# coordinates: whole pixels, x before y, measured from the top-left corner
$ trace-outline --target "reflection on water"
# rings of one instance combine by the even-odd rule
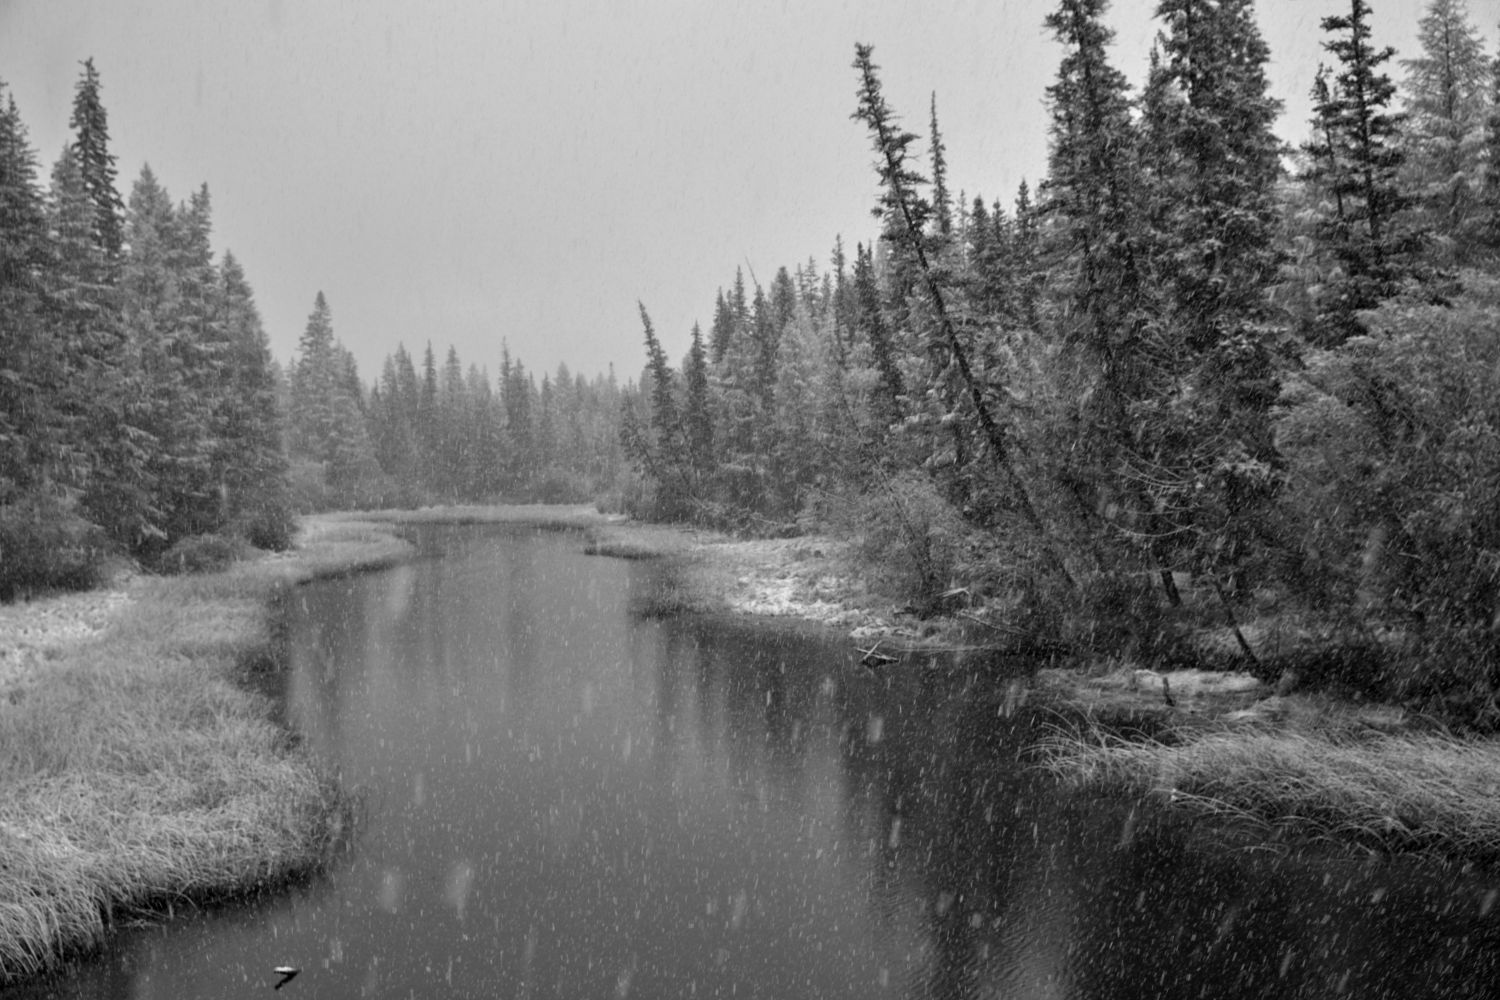
[[[905,664],[877,677],[857,670],[844,644],[738,626],[631,620],[631,599],[657,585],[653,566],[582,557],[569,536],[470,532],[442,535],[448,555],[379,574],[307,587],[293,617],[293,665],[284,685],[287,718],[364,798],[365,816],[354,850],[326,879],[271,899],[125,934],[109,953],[14,996],[205,997],[247,995],[270,988],[277,964],[301,967],[285,997],[1039,997],[1488,996],[1500,970],[1500,878],[1412,864],[1363,863],[1223,848],[1203,830],[1165,819],[1137,803],[1064,795],[1026,767],[1023,752],[1040,723],[1016,699],[1015,665],[981,660]]]

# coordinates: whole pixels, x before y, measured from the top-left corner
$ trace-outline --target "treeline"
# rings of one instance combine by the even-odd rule
[[[211,208],[206,185],[176,204],[145,167],[124,202],[119,195],[99,77],[89,60],[76,86],[71,119],[73,138],[57,160],[44,189],[17,104],[0,83],[0,567],[0,598],[22,588],[52,585],[87,586],[108,553],[121,552],[152,563],[190,554],[190,539],[236,537],[269,549],[287,545],[292,525],[286,490],[275,371],[245,273],[229,252],[216,266],[211,247]]]
[[[674,370],[643,308],[648,374],[626,401],[621,435],[640,479],[631,502],[643,514],[792,532],[805,520],[844,520],[921,609],[958,589],[1018,627],[1104,651],[1170,655],[1187,587],[1229,624],[1281,602],[1373,649],[1357,682],[1500,719],[1500,310],[1500,63],[1486,55],[1463,0],[1432,0],[1398,91],[1391,51],[1370,44],[1371,7],[1361,0],[1322,22],[1328,63],[1308,75],[1315,106],[1304,145],[1288,150],[1272,131],[1282,108],[1266,92],[1267,51],[1250,0],[1160,0],[1160,33],[1138,94],[1109,60],[1104,0],[1061,0],[1044,21],[1065,52],[1047,99],[1051,120],[1048,173],[1034,193],[1024,183],[1011,204],[952,194],[934,97],[924,166],[883,92],[870,48],[856,47],[857,117],[870,131],[880,183],[880,236],[820,274],[812,263],[778,271],[767,290],[738,276]],[[1236,625],[1244,657],[1256,654]]]
[[[588,380],[562,366],[539,381],[502,347],[498,381],[450,351],[440,367],[428,345],[420,371],[403,347],[387,359],[379,381],[365,387],[350,352],[335,339],[329,306],[320,291],[295,357],[284,376],[273,360],[245,273],[229,251],[214,261],[210,196],[206,185],[175,204],[147,165],[124,200],[119,196],[99,75],[89,60],[76,87],[71,123],[74,134],[44,186],[14,97],[0,89],[0,600],[43,587],[91,587],[111,557],[122,556],[162,570],[221,564],[246,545],[278,550],[291,544],[296,512],[322,509],[494,500],[583,501],[611,493],[622,462],[617,422],[622,391],[612,374]]]
[[[385,359],[379,379],[365,389],[350,352],[334,337],[329,305],[319,292],[288,374],[289,436],[294,499],[300,510],[397,506],[466,501],[584,502],[610,493],[623,462],[616,424],[622,393],[612,374],[589,380],[562,365],[539,381],[502,345],[497,380],[475,364],[464,365],[451,345],[441,366],[428,342],[419,368],[403,345]]]

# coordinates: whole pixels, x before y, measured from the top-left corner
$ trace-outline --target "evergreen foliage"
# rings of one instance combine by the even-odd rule
[[[1484,181],[1485,130],[1492,73],[1465,0],[1431,0],[1419,25],[1420,56],[1402,61],[1405,71],[1403,107],[1406,118],[1402,139],[1408,181],[1425,224],[1444,244],[1451,256],[1466,256],[1476,244],[1481,220],[1478,209]]]
[[[1322,29],[1333,36],[1323,46],[1339,60],[1337,71],[1320,70],[1314,86],[1314,138],[1304,147],[1311,164],[1304,178],[1328,193],[1334,204],[1321,221],[1320,236],[1336,266],[1318,297],[1320,306],[1313,337],[1321,345],[1335,345],[1363,332],[1358,313],[1395,296],[1424,274],[1419,257],[1425,240],[1406,216],[1414,200],[1400,174],[1404,157],[1398,135],[1404,117],[1389,110],[1396,88],[1390,77],[1379,68],[1393,56],[1394,48],[1375,49],[1370,40],[1370,7],[1362,0],[1350,0],[1350,14],[1323,18]]]
[[[286,546],[291,534],[277,411],[276,376],[243,272],[228,254],[222,270],[213,264],[211,202],[205,185],[176,207],[148,167],[141,172],[126,212],[114,187],[115,171],[98,72],[86,60],[70,118],[75,137],[55,163],[45,198],[14,101],[0,105],[0,384],[0,593],[7,596],[36,586],[89,586],[106,556],[116,553],[152,560],[192,538],[231,534],[262,545]]]
[[[83,62],[84,72],[76,87],[70,124],[75,136],[71,149],[82,173],[85,189],[94,206],[92,228],[95,242],[112,263],[122,255],[125,207],[117,188],[115,158],[109,148],[108,116],[102,102],[100,78],[90,58]]]

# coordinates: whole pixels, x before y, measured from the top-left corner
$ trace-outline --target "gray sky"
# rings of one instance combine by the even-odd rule
[[[824,270],[837,233],[850,247],[874,234],[871,153],[854,110],[853,43],[873,43],[888,98],[911,130],[926,135],[928,94],[936,90],[953,188],[1010,202],[1023,176],[1034,184],[1045,168],[1047,119],[1042,97],[1061,55],[1040,24],[1051,0],[967,0],[791,3],[460,0],[0,0],[0,76],[12,89],[46,175],[68,138],[67,120],[81,60],[92,55],[101,74],[123,196],[147,161],[177,201],[206,180],[214,199],[215,248],[232,250],[247,270],[278,359],[290,358],[318,289],[327,294],[337,335],[353,350],[368,381],[400,340],[417,356],[430,338],[440,358],[452,342],[464,360],[497,370],[502,337],[533,372],[552,371],[560,361],[591,376],[613,363],[622,379],[636,375],[644,358],[635,301],[644,301],[674,362],[685,350],[693,321],[710,322],[715,291],[747,263],[761,280],[812,255]],[[1272,50],[1272,86],[1287,105],[1280,132],[1291,141],[1304,139],[1310,81],[1321,58],[1319,18],[1348,8],[1345,0],[1259,0],[1261,27]],[[1113,62],[1136,81],[1143,75],[1155,0],[1115,0]],[[1372,0],[1376,40],[1411,56],[1423,0]],[[1493,53],[1500,0],[1470,0],[1471,12]]]

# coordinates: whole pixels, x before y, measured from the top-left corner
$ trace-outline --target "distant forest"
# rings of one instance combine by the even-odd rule
[[[175,203],[146,165],[123,200],[118,190],[99,73],[89,59],[76,85],[71,119],[72,137],[43,189],[19,109],[0,84],[0,599],[46,587],[90,587],[112,557],[125,556],[161,570],[221,562],[246,545],[278,550],[291,544],[297,511],[487,499],[582,501],[610,492],[623,462],[617,426],[622,394],[612,375],[588,380],[562,367],[539,382],[499,344],[499,384],[449,350],[440,367],[429,343],[419,369],[399,346],[372,387],[362,383],[351,354],[335,339],[329,303],[318,292],[296,356],[284,371],[274,362],[244,269],[228,250],[214,263],[208,186]]]
[[[767,534],[841,528],[858,541],[875,573],[921,612],[961,598],[1026,632],[1066,634],[1096,650],[1164,656],[1173,640],[1171,617],[1203,595],[1255,658],[1237,623],[1273,607],[1290,608],[1415,664],[1441,651],[1450,669],[1401,674],[1401,691],[1497,718],[1500,677],[1500,61],[1487,54],[1464,0],[1430,0],[1410,59],[1371,44],[1371,6],[1359,0],[1322,22],[1326,62],[1307,71],[1314,111],[1296,148],[1280,142],[1253,0],[1159,0],[1157,40],[1139,90],[1110,62],[1105,0],[1059,0],[1044,20],[1064,53],[1046,96],[1051,118],[1048,174],[1003,200],[951,191],[935,94],[919,137],[886,101],[871,48],[855,47],[851,114],[868,129],[880,188],[877,237],[774,272],[767,286],[736,272],[675,368],[642,306],[646,359],[638,380],[532,372],[500,346],[498,375],[424,344],[419,360],[400,345],[369,384],[335,336],[330,305],[318,294],[296,355],[282,372],[272,360],[245,274],[228,251],[214,264],[207,187],[175,204],[147,168],[121,200],[96,69],[85,62],[72,109],[73,138],[44,189],[13,98],[0,114],[0,592],[89,581],[109,553],[166,566],[218,544],[288,545],[296,510],[449,501],[590,499],[637,515]]]

